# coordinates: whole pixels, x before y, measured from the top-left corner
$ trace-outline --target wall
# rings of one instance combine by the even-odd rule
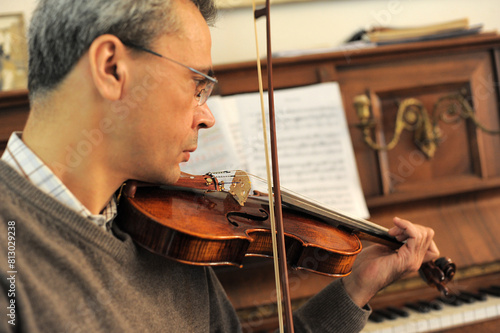
[[[470,19],[471,24],[483,23],[486,30],[500,30],[500,1],[496,0],[388,0],[320,0],[305,3],[279,4],[272,6],[271,14],[273,51],[327,47],[338,45],[359,29],[380,25],[408,26],[433,23],[465,17]],[[213,46],[212,55],[214,64],[228,63],[254,59],[256,54],[252,11],[250,7],[244,8],[221,10],[219,20],[212,30]],[[0,0],[0,14],[23,11],[27,22],[36,3],[35,0]],[[258,26],[261,54],[265,54],[265,31],[264,20],[259,20]]]
[[[485,31],[500,30],[500,0],[442,0],[438,1],[432,0],[328,0],[294,4],[286,4],[271,6],[272,39],[273,51],[330,47],[339,45],[357,31],[361,29],[379,25],[410,26],[422,24],[430,24],[459,18],[468,17],[471,24],[483,23]],[[220,14],[221,18],[212,30],[213,46],[213,63],[224,63],[255,59],[256,53],[252,11],[250,7],[232,10],[223,10]],[[265,54],[265,24],[263,19],[258,23],[260,54]]]

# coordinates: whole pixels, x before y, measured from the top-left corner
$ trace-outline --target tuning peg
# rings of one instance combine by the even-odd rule
[[[449,258],[441,257],[435,261],[431,261],[423,264],[422,265],[419,270],[419,273],[422,279],[431,286],[435,286],[446,298],[449,294],[449,289],[444,285],[452,280],[455,274],[456,269],[456,265]]]

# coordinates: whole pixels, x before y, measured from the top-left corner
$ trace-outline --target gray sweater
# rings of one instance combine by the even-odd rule
[[[113,234],[104,232],[81,216],[40,191],[6,164],[0,160],[0,276],[2,289],[0,293],[0,332],[168,332],[237,332],[241,330],[236,314],[225,293],[211,268],[185,265],[150,253],[135,245],[128,235],[114,226]],[[294,322],[297,332],[359,332],[366,322],[369,312],[354,305],[338,279],[294,313]]]

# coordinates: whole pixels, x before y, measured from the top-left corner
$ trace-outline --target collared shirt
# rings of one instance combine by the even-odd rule
[[[113,197],[101,213],[96,215],[91,213],[69,190],[55,174],[51,171],[49,167],[42,162],[24,143],[21,139],[21,132],[14,132],[10,137],[5,151],[1,158],[5,162],[30,181],[42,191],[53,197],[63,204],[76,211],[83,216],[100,227],[104,230],[109,231],[113,220],[117,213],[117,207],[115,198]]]

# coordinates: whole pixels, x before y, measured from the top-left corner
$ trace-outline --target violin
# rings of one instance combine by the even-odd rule
[[[197,265],[229,265],[242,266],[243,259],[247,256],[272,257],[271,238],[271,229],[269,221],[269,202],[267,196],[260,189],[265,182],[257,177],[249,175],[242,171],[211,173],[204,175],[191,175],[183,173],[177,183],[167,186],[130,181],[123,186],[120,195],[117,222],[138,244],[152,252],[186,264]],[[388,229],[366,220],[357,218],[341,212],[282,188],[281,193],[287,263],[292,267],[330,276],[344,276],[350,273],[355,259],[362,249],[361,239],[371,241],[396,249],[404,244],[388,234]],[[428,284],[436,286],[443,294],[448,295],[446,284],[454,277],[456,266],[448,258],[441,258],[433,262],[425,263],[419,271],[421,276]]]

